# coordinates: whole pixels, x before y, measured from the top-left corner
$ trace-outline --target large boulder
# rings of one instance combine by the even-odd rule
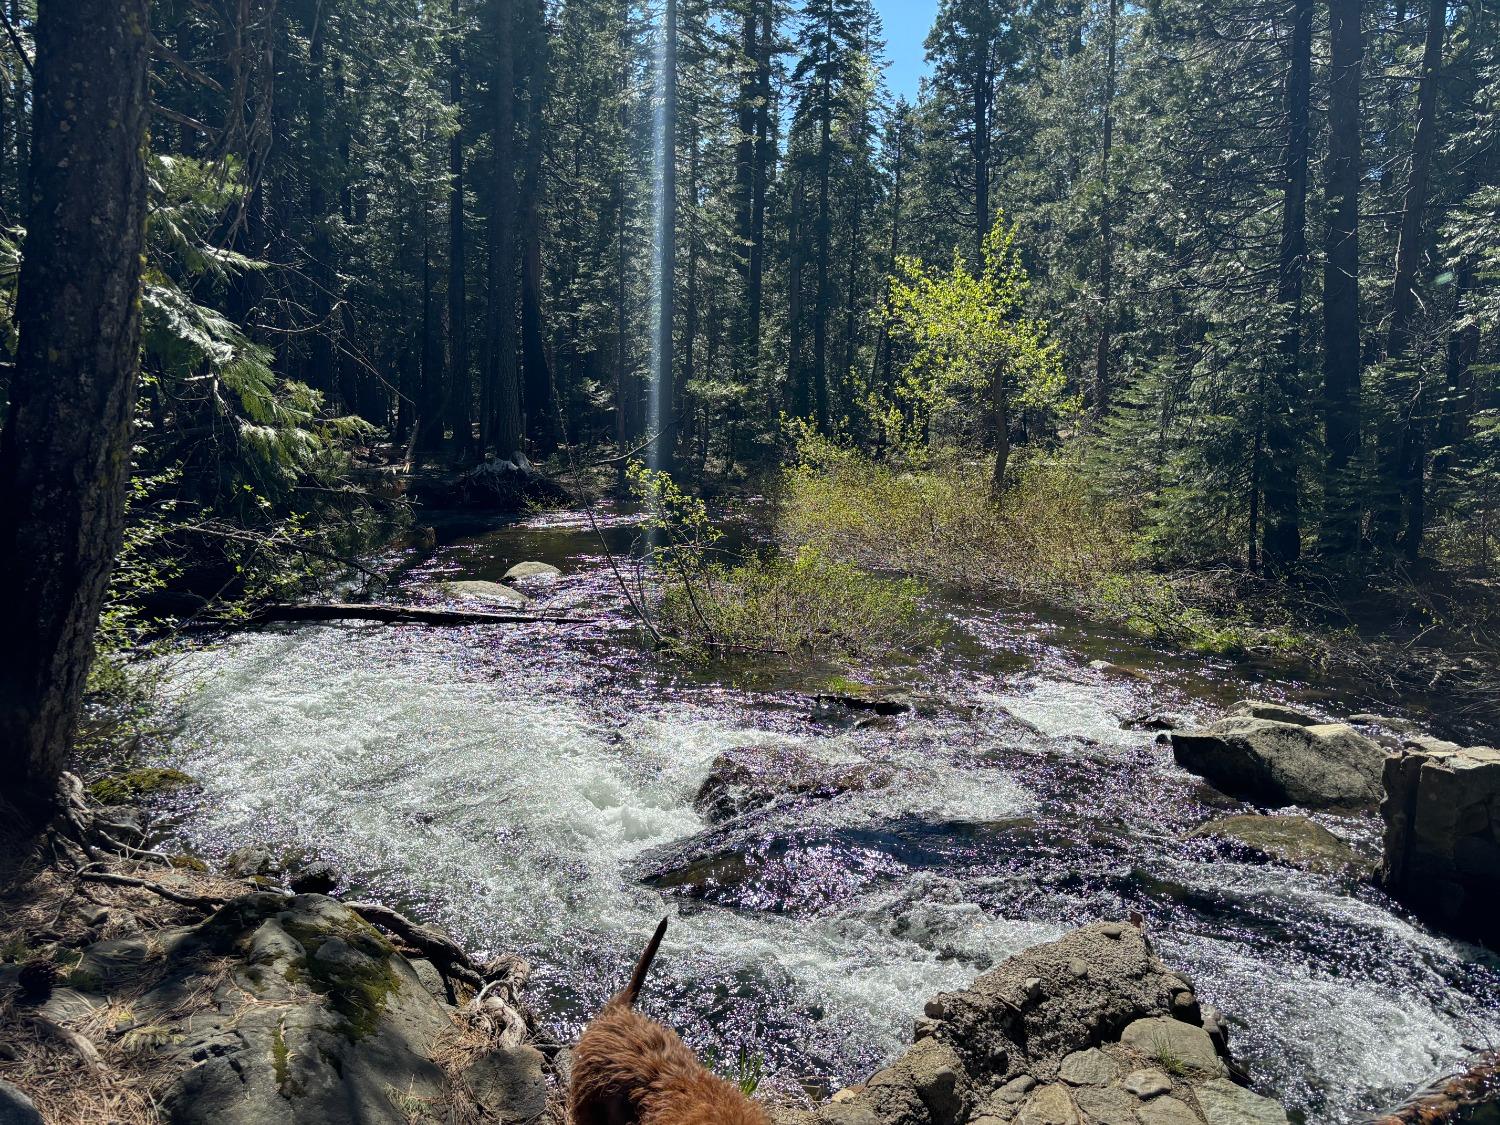
[[[840,1092],[810,1118],[819,1125],[1147,1125],[1227,1125],[1238,1120],[1285,1125],[1287,1116],[1277,1103],[1254,1095],[1236,1097],[1223,1077],[1228,1069],[1187,981],[1157,960],[1139,929],[1118,922],[1090,926],[1016,955],[963,990],[932,997],[917,1024],[915,1046],[864,1083]],[[778,1120],[803,1122],[807,1114]]]
[[[435,1062],[454,1023],[438,979],[425,982],[411,963],[353,909],[323,895],[259,892],[235,898],[199,924],[89,945],[70,977],[86,996],[100,1003],[128,994],[134,1026],[149,1030],[137,1046],[154,1072],[173,1077],[160,1101],[163,1120],[171,1125],[410,1125],[446,1121],[457,1086],[486,1089],[486,1110],[501,1122],[535,1121],[546,1098],[536,1050],[522,1046],[479,1064],[458,1084]]]
[[[1500,751],[1490,747],[1434,747],[1431,741],[1411,739],[1405,751],[1388,759],[1384,776],[1384,799],[1381,810],[1385,825],[1381,882],[1388,891],[1441,925],[1500,947]]]
[[[0,1125],[45,1125],[44,1119],[30,1098],[21,1089],[6,1081],[0,1079]]]
[[[445,1092],[445,1075],[429,1058],[436,1038],[449,1024],[447,1010],[431,996],[410,964],[396,952],[388,940],[348,907],[320,895],[253,894],[231,902],[204,923],[178,936],[172,943],[173,974],[144,997],[137,1010],[164,1012],[201,978],[192,970],[221,958],[234,958],[229,975],[214,991],[215,1007],[185,1020],[164,1048],[177,1059],[197,1063],[177,1080],[164,1099],[167,1120],[179,1125],[247,1125],[269,1121],[396,1125],[424,1117],[423,1106],[436,1106]]]
[[[694,799],[694,808],[712,823],[719,823],[788,796],[809,799],[828,799],[844,793],[883,788],[894,780],[891,770],[866,763],[826,763],[816,758],[804,747],[793,744],[768,744],[733,748],[717,756]]]
[[[524,561],[511,566],[502,577],[505,583],[526,582],[546,583],[554,580],[561,576],[561,570],[553,565],[537,561]]]
[[[1242,850],[1259,859],[1276,861],[1323,874],[1345,874],[1358,872],[1362,865],[1360,858],[1350,845],[1320,825],[1304,816],[1239,815],[1216,819],[1198,827],[1188,836],[1227,844],[1232,848]]]
[[[512,588],[499,583],[480,580],[462,580],[444,583],[443,592],[451,596],[504,608],[523,609],[531,605],[531,599],[524,594]]]
[[[1229,717],[1201,731],[1174,731],[1171,736],[1175,759],[1180,766],[1201,776],[1227,795],[1264,805],[1354,809],[1373,808],[1381,798],[1381,774],[1387,754],[1379,745],[1343,724],[1303,725],[1249,717]]]

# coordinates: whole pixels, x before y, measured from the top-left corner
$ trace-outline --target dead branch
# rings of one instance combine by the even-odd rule
[[[252,625],[283,621],[317,621],[347,619],[369,620],[395,624],[451,625],[535,623],[554,624],[581,624],[593,621],[593,617],[539,615],[522,613],[401,606],[367,603],[315,603],[311,604],[272,604],[259,609],[250,619]]]
[[[78,878],[118,886],[133,887],[147,890],[173,902],[207,912],[212,912],[222,906],[226,900],[217,896],[204,896],[185,894],[140,878],[99,871],[85,870],[78,871]]]

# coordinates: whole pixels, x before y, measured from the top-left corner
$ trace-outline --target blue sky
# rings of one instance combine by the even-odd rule
[[[937,0],[874,0],[883,21],[890,65],[885,74],[892,94],[915,100],[920,80],[926,71],[924,44],[937,10]]]

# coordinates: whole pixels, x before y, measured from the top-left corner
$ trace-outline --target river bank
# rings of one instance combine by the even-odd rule
[[[1169,714],[1182,724],[1211,725],[1237,698],[1268,693],[1334,719],[1370,709],[1364,696],[1337,683],[1274,676],[1224,658],[1174,655],[1064,615],[946,595],[929,603],[949,628],[942,646],[864,667],[746,658],[687,664],[644,643],[588,519],[563,512],[504,522],[463,517],[437,522],[436,548],[411,548],[389,600],[415,605],[453,605],[453,582],[501,582],[517,562],[547,562],[561,573],[518,584],[539,613],[588,613],[588,624],[424,628],[363,623],[293,624],[241,632],[173,658],[167,679],[181,721],[169,757],[199,784],[156,800],[174,842],[216,862],[246,844],[309,850],[341,872],[340,893],[385,901],[448,931],[480,958],[514,949],[534,964],[531,998],[564,1038],[605,998],[666,904],[680,912],[658,966],[661,1009],[704,1054],[760,1057],[766,1071],[832,1091],[862,1078],[901,1050],[903,1029],[932,994],[961,987],[1011,954],[1089,922],[1141,912],[1162,953],[1243,1024],[1236,1038],[1256,1085],[1319,1121],[1353,1122],[1460,1060],[1496,1034],[1500,980],[1488,955],[1431,931],[1363,879],[1379,855],[1380,821],[1371,814],[1311,810],[1308,819],[1362,859],[1355,873],[1274,866],[1195,832],[1219,817],[1263,811],[1204,787],[1138,719]],[[790,793],[722,819],[695,801],[722,755],[779,748],[785,760],[888,778],[879,789]],[[814,697],[874,689],[900,695],[912,709],[885,715],[820,704]],[[640,530],[630,513],[600,508],[603,539],[624,559]],[[731,530],[753,545],[761,521],[749,517]],[[1388,699],[1386,710],[1418,722],[1422,711]]]
[[[303,888],[326,881],[314,864],[289,872],[262,850],[245,848],[230,866],[270,872],[248,876],[211,872],[190,857],[161,855],[139,847],[152,833],[134,808],[97,809],[80,800],[72,811],[75,830],[53,837],[54,849],[94,855],[82,868],[43,863],[22,874],[7,892],[0,985],[0,1119],[11,1125],[88,1122],[254,1125],[264,1122],[437,1123],[562,1121],[571,1053],[525,1004],[530,966],[512,955],[477,964],[441,933],[374,903],[348,903]],[[814,1093],[771,1079],[758,1091],[779,1123],[872,1121],[891,1125],[1050,1120],[1048,1107],[1084,1106],[1090,1121],[1222,1122],[1250,1112],[1254,1121],[1285,1122],[1281,1107],[1234,1084],[1221,1016],[1200,1007],[1188,982],[1153,957],[1144,934],[1128,923],[1105,923],[1016,957],[966,990],[929,998],[912,1048],[890,1066],[817,1108]],[[93,846],[109,832],[133,841],[114,853]],[[753,1090],[761,1084],[740,1058],[740,1080]]]

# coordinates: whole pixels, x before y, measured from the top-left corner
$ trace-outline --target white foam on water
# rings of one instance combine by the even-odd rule
[[[852,828],[900,819],[990,821],[1032,812],[1039,801],[1010,775],[984,760],[987,732],[909,718],[894,731],[834,734],[773,723],[720,690],[712,705],[667,701],[577,663],[588,658],[535,634],[311,626],[239,635],[218,648],[177,659],[173,677],[186,718],[182,764],[206,789],[183,830],[208,850],[251,842],[306,846],[451,932],[482,956],[520,947],[572,977],[592,975],[590,996],[614,987],[663,911],[676,910],[633,876],[646,854],[707,829],[691,802],[716,756],[733,747],[790,740],[825,762],[872,761],[896,773],[892,786],[793,807],[798,824]],[[1491,1004],[1471,1013],[1444,977],[1465,959],[1464,950],[1317,876],[1236,863],[1175,863],[1164,840],[1161,875],[1351,936],[1375,963],[1356,973],[1204,932],[1163,934],[1165,956],[1197,975],[1206,995],[1247,1024],[1239,1038],[1278,1092],[1298,1104],[1332,1106],[1319,1120],[1353,1120],[1349,1092],[1329,1091],[1331,1081],[1365,1092],[1410,1088],[1462,1054],[1464,1044],[1500,1040]],[[961,986],[1004,957],[1061,932],[1052,923],[1002,918],[976,904],[985,888],[919,870],[874,883],[811,916],[685,907],[669,932],[660,969],[701,1007],[702,982],[760,981],[777,1007],[822,1011],[797,1033],[850,1070],[899,1050],[925,998]],[[990,698],[1054,737],[1084,737],[1121,750],[1148,744],[1152,735],[1119,730],[1118,720],[1134,708],[1133,687],[1101,677],[1080,682],[1036,674]]]
[[[591,958],[623,963],[663,911],[663,899],[624,873],[645,852],[705,829],[691,802],[716,755],[732,747],[793,740],[825,762],[861,761],[868,746],[857,736],[792,735],[748,727],[691,706],[644,704],[638,712],[606,718],[577,699],[544,691],[532,675],[491,679],[465,654],[391,640],[391,631],[310,628],[248,635],[190,659],[181,699],[187,721],[185,768],[204,783],[206,800],[187,828],[201,842],[299,844],[427,906],[424,913],[488,955],[523,943],[573,965]],[[994,919],[963,899],[957,887],[921,877],[895,890],[882,887],[817,920],[706,909],[683,916],[671,929],[663,960],[695,975],[724,976],[751,971],[821,1005],[829,1034],[854,1058],[894,1050],[927,995],[964,984],[997,956],[1051,935],[1045,927]],[[885,748],[881,761],[899,777],[890,788],[815,804],[804,821],[849,824],[907,815],[980,820],[1012,815],[1032,805],[1027,793],[998,771],[976,768],[966,749],[947,755],[927,743]]]
[[[1076,679],[1032,674],[1001,690],[982,693],[977,697],[986,704],[998,706],[1053,738],[1083,738],[1107,747],[1129,749],[1149,744],[1154,737],[1152,733],[1120,729],[1120,720],[1140,710],[1139,698],[1131,685],[1103,678],[1088,679],[1082,671]]]

